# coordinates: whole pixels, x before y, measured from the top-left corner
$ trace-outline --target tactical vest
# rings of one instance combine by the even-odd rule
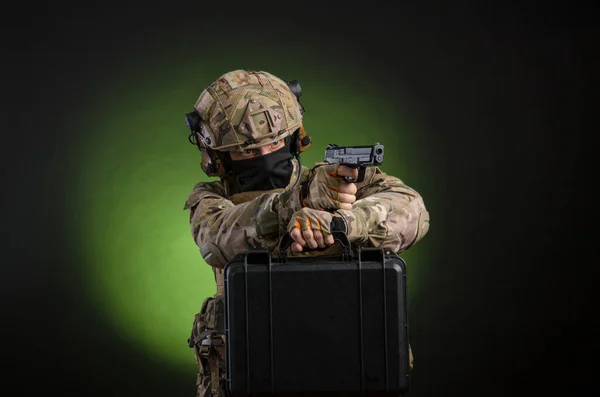
[[[224,320],[224,294],[217,292],[214,296],[206,298],[202,304],[200,311],[195,316],[191,333],[188,343],[191,348],[193,348],[198,367],[197,384],[197,397],[225,397],[225,376],[226,374]]]

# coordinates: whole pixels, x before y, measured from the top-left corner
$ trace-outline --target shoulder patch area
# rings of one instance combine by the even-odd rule
[[[208,195],[213,195],[224,196],[225,192],[221,182],[217,181],[212,182],[200,182],[195,185],[190,194],[184,205],[184,210],[188,210],[196,206],[200,200]]]

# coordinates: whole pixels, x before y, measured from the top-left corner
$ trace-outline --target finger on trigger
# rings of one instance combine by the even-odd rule
[[[331,177],[338,179],[340,179],[341,175],[338,173],[340,166],[340,164],[338,163],[336,164],[335,165],[335,170],[333,171],[329,171],[328,174]]]

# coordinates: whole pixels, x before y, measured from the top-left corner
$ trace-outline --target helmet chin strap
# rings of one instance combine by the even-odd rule
[[[228,152],[215,151],[219,159],[224,171],[224,176],[221,177],[221,180],[225,189],[226,196],[229,197],[234,194],[240,191],[236,178],[231,169],[231,159]]]
[[[298,166],[296,172],[296,179],[292,188],[298,185],[301,176],[302,168],[300,157],[300,152],[298,149],[298,136],[300,132],[300,128],[291,136],[293,137],[292,142],[293,142],[292,147],[296,148],[292,152],[292,156],[297,160]]]

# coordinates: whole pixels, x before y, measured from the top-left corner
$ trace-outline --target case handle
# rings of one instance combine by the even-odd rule
[[[334,238],[334,245],[337,241],[343,249],[343,260],[349,260],[352,258],[352,250],[351,244],[344,230],[335,228],[337,227],[332,221],[331,233]],[[279,263],[285,263],[287,259],[287,250],[294,241],[288,231],[281,238],[278,250]],[[324,251],[330,247],[310,249],[312,248],[303,247],[303,252],[318,251]]]

